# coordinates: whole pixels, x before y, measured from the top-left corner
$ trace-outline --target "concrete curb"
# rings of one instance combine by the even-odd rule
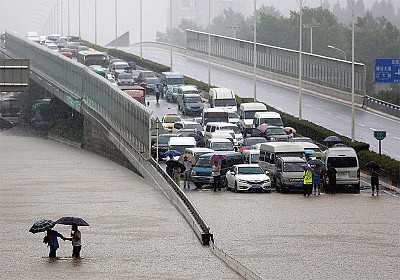
[[[59,142],[72,147],[78,148],[80,149],[82,144],[80,143],[68,140],[55,135],[47,135],[46,138],[54,141]]]

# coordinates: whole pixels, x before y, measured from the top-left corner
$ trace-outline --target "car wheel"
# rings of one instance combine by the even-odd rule
[[[225,178],[223,182],[223,187],[227,189],[228,190],[230,190],[227,179]]]
[[[238,191],[237,182],[235,182],[234,188],[234,192],[237,193]]]

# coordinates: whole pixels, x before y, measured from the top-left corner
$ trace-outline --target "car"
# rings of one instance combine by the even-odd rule
[[[128,63],[121,61],[117,61],[119,62],[114,62],[111,66],[111,73],[114,79],[117,79],[119,74],[126,72],[130,69],[130,65],[129,67]]]
[[[140,73],[141,72],[144,70],[138,70],[136,69],[135,71],[135,69],[131,71],[131,73],[134,79],[134,82],[137,83],[137,79]]]
[[[72,53],[69,48],[62,48],[59,50],[60,54],[61,54],[69,58],[72,58]]]
[[[168,131],[172,131],[172,128],[175,122],[181,121],[181,118],[176,114],[168,114],[164,116],[163,115],[161,122],[165,130],[166,128]]]
[[[117,78],[116,81],[119,87],[120,86],[125,86],[134,85],[134,81],[133,76],[129,73],[119,73]]]
[[[145,82],[145,78],[152,77],[157,77],[156,73],[153,71],[149,71],[145,70],[147,71],[141,71],[138,76],[137,79],[137,83],[140,84]]]
[[[48,43],[47,48],[51,50],[51,51],[58,52],[58,46],[57,45],[53,43],[54,44],[49,44]]]
[[[67,37],[63,36],[62,36],[58,38],[56,42],[56,43],[59,49],[60,48],[65,48],[67,45],[69,39]]]
[[[175,133],[176,133],[182,129],[191,129],[202,130],[202,126],[198,123],[193,121],[182,120],[184,121],[175,122],[174,126],[173,124],[172,132]]]
[[[168,146],[169,140],[171,137],[177,137],[177,134],[168,133],[166,134],[159,134],[158,139],[158,157],[161,158],[163,157],[163,153],[164,153],[168,150]],[[152,157],[155,158],[157,157],[157,141],[154,141],[154,142],[151,147],[151,149]]]
[[[178,90],[180,86],[174,86],[176,85],[172,86],[167,89],[165,97],[166,97],[167,101],[173,102],[177,102],[177,98]]]
[[[159,79],[156,77],[144,77],[139,85],[145,88],[146,90],[146,94],[155,93],[155,87],[161,85]]]
[[[289,138],[287,134],[283,129],[282,127],[276,126],[268,126],[268,128],[263,132],[263,136],[269,141],[273,142],[274,141],[283,141],[285,142],[289,141]]]
[[[224,181],[224,186],[229,190],[234,190],[235,192],[244,191],[256,191],[271,192],[271,182],[269,177],[263,169],[257,164],[238,164],[231,167],[229,171],[226,174]]]

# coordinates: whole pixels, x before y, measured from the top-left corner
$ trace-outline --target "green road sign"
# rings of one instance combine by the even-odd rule
[[[386,131],[374,131],[374,138],[376,138],[378,140],[383,140],[386,136]]]

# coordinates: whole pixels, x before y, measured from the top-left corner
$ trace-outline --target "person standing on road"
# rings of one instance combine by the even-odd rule
[[[173,166],[168,164],[166,166],[166,172],[172,179],[173,175]],[[167,159],[167,163],[169,161],[173,161],[174,159],[175,158],[171,155],[170,154],[168,161]]]
[[[184,156],[183,164],[185,167],[184,174],[183,172],[184,178],[184,188],[186,188],[186,185],[189,189],[190,187],[190,174],[192,166],[192,163],[189,161],[187,156]]]
[[[308,169],[311,167],[304,166],[303,176],[304,196],[310,196],[310,195],[312,192],[313,177],[313,173]]]
[[[336,194],[336,175],[337,172],[335,168],[330,164],[328,164],[327,174],[329,183],[329,187],[332,194]]]
[[[221,191],[220,178],[220,173],[221,169],[217,160],[215,160],[212,168],[213,182],[213,187],[214,193],[217,189],[220,191]]]
[[[321,166],[322,165],[316,164],[314,168],[313,181],[313,187],[314,189],[313,192],[315,196],[318,192],[318,195],[320,195],[321,179],[323,171],[323,170]]]
[[[58,238],[60,238],[64,240],[64,241],[68,239],[57,231],[50,229],[47,230],[47,234],[44,238],[44,243],[47,243],[50,248],[49,257],[50,258],[56,258],[56,252],[59,247]]]
[[[77,225],[76,224],[72,224],[71,238],[68,238],[68,240],[72,241],[73,250],[72,255],[73,258],[80,258],[81,244],[81,233],[79,230]]]
[[[159,103],[160,93],[160,89],[159,91],[158,85],[155,85],[154,89],[157,103]]]
[[[372,196],[374,196],[375,188],[376,190],[376,196],[380,195],[379,194],[379,170],[376,168],[372,168],[371,171],[371,180]]]
[[[179,186],[180,186],[180,182],[181,178],[180,179],[181,174],[181,170],[182,171],[180,167],[174,167],[173,170],[173,179],[175,183]]]

